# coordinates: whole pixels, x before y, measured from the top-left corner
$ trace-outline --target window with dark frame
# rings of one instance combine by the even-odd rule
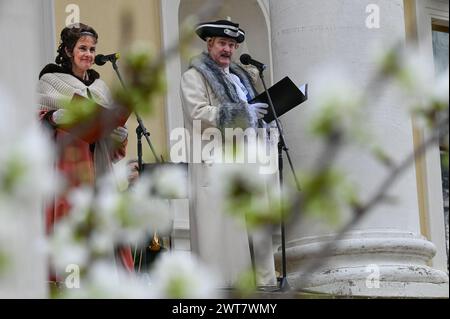
[[[448,22],[446,22],[447,25],[437,22],[432,25],[433,52],[434,58],[435,72],[437,76],[446,71],[449,66],[449,31]],[[449,160],[448,135],[440,141],[441,169],[444,210],[444,214],[446,235],[447,257],[447,261],[449,258],[449,212]],[[449,269],[449,262],[448,264],[448,271]]]

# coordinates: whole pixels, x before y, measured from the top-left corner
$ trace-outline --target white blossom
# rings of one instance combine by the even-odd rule
[[[115,299],[147,299],[152,297],[151,289],[147,282],[136,276],[126,272],[113,263],[102,261],[91,266],[86,277],[81,279],[79,288],[71,289],[66,289],[64,297],[69,298],[87,298],[94,299],[98,298]]]
[[[94,200],[94,192],[92,188],[85,186],[79,188],[73,189],[68,195],[68,200],[71,206],[71,211],[68,217],[74,225],[86,222]]]
[[[35,202],[41,200],[53,190],[55,185],[55,181],[52,168],[52,162],[53,150],[49,142],[37,126],[31,125],[27,130],[28,135],[20,136],[10,132],[10,141],[3,144],[0,153],[0,187],[2,190],[0,196],[5,197],[5,200],[13,200],[22,205],[29,204],[34,205]]]
[[[85,238],[77,239],[74,232],[75,232],[74,225],[67,220],[61,220],[55,225],[54,232],[50,239],[50,248],[52,265],[59,271],[64,271],[68,265],[75,264],[82,268],[88,264],[90,254],[88,245]]]
[[[130,171],[126,161],[122,160],[114,164],[112,172],[108,174],[101,179],[99,183],[103,189],[108,187],[117,189],[118,191],[122,192],[126,191],[129,185],[128,179]]]
[[[309,94],[312,98],[310,100],[311,104],[309,108],[311,116],[309,128],[312,132],[329,134],[332,129],[338,129],[343,133],[350,133],[353,137],[363,131],[360,125],[364,114],[362,109],[364,92],[364,88],[354,82],[349,74],[345,71],[339,68],[332,66],[328,66],[316,71],[314,76],[311,80],[311,88]]]
[[[163,166],[148,177],[153,181],[154,188],[160,196],[165,196],[177,198],[185,197],[187,188],[187,179],[185,171],[179,167],[165,167]],[[145,176],[142,178],[146,178]]]
[[[375,59],[379,68],[384,70],[388,75],[392,76],[395,81],[396,86],[393,86],[397,91],[401,89],[401,99],[408,107],[410,111],[415,112],[426,113],[430,111],[435,107],[437,103],[445,106],[449,104],[448,69],[440,75],[436,77],[433,61],[422,54],[415,48],[406,47],[408,48],[392,48],[378,53]]]
[[[146,225],[162,232],[168,231],[172,224],[173,216],[171,216],[169,208],[169,200],[151,196],[154,185],[150,179],[140,178],[133,188],[129,191],[130,201],[130,214],[135,223],[139,224],[143,227]]]
[[[447,67],[446,71],[445,71],[437,77],[436,81],[431,90],[429,95],[431,100],[436,102],[441,103],[445,106],[446,104],[448,109],[449,101],[449,68]]]
[[[218,289],[219,285],[218,277],[211,270],[190,254],[180,252],[164,253],[156,263],[153,270],[150,274],[152,281],[151,286],[154,298],[219,298],[219,293]]]
[[[0,105],[2,105],[2,114],[0,121],[0,201],[11,201],[21,207],[29,207],[40,201],[53,190],[54,184],[52,169],[52,162],[54,151],[47,137],[37,123],[25,113],[22,108],[17,107],[12,99],[0,88]]]
[[[278,175],[274,174],[261,174],[257,164],[215,164],[208,168],[212,181],[220,181],[213,185],[217,195],[224,198],[225,211],[233,216],[239,222],[247,225],[247,227],[251,228],[269,224],[278,223],[281,217],[281,202],[285,202],[285,208],[288,209],[288,204],[292,198],[293,194],[287,190],[282,195],[279,190]]]

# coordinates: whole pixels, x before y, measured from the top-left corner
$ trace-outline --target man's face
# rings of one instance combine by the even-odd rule
[[[234,53],[239,46],[239,44],[234,40],[230,38],[219,37],[215,37],[208,41],[208,52],[211,57],[217,64],[223,68],[227,67],[231,64],[231,60]]]

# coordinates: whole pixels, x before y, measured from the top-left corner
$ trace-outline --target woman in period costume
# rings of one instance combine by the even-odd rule
[[[110,135],[93,141],[87,141],[76,137],[61,127],[62,119],[67,111],[61,102],[65,100],[71,100],[75,94],[88,98],[107,108],[112,108],[113,102],[109,89],[96,71],[91,68],[94,63],[98,33],[91,27],[80,23],[66,27],[62,30],[58,54],[55,60],[56,64],[47,64],[39,74],[38,95],[39,118],[50,130],[58,151],[56,162],[56,169],[64,179],[64,190],[58,194],[46,208],[46,228],[47,234],[51,234],[56,223],[69,213],[71,207],[67,197],[72,189],[85,185],[93,186],[102,175],[111,171],[113,163],[123,158],[126,150],[128,133],[126,128],[120,126],[114,129]],[[117,248],[116,256],[125,268],[132,271],[134,265],[130,248]]]

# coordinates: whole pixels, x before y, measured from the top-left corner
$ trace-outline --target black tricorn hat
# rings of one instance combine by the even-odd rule
[[[201,23],[196,27],[195,31],[199,37],[205,41],[210,37],[222,37],[231,38],[237,41],[237,43],[242,43],[245,39],[245,31],[239,28],[239,24],[237,24],[227,20],[217,20],[219,21]]]

